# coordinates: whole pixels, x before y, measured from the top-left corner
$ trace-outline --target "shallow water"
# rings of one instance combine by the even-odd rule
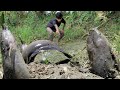
[[[88,62],[88,58],[86,50],[85,46],[86,48],[86,43],[87,42],[78,40],[74,42],[69,42],[62,44],[63,43],[59,43],[63,45],[59,46],[61,48],[67,53],[73,56],[73,59],[72,57],[71,61],[75,61],[76,63],[76,61],[80,63],[82,67],[86,67],[86,66]],[[38,62],[42,60],[47,60],[52,63],[56,63],[63,60],[68,59],[65,55],[60,52],[56,50],[49,50],[45,51],[41,53],[36,56],[35,61],[39,61]]]

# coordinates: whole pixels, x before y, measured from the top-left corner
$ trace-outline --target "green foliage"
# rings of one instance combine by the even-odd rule
[[[78,39],[82,39],[84,40],[86,39],[85,35],[88,33],[89,29],[100,25],[103,24],[100,28],[100,29],[111,43],[111,46],[115,54],[116,55],[120,55],[120,18],[120,12],[118,11],[104,11],[102,12],[104,16],[100,17],[98,16],[97,12],[93,11],[74,11],[71,13],[62,13],[64,14],[63,16],[66,21],[65,34],[65,35],[62,40],[63,41],[74,41]],[[18,36],[22,38],[23,41],[27,44],[28,44],[35,40],[40,40],[47,39],[48,36],[47,35],[46,26],[49,21],[53,18],[55,18],[55,11],[51,12],[53,13],[49,15],[39,15],[34,12],[36,11],[29,11],[29,13],[27,14],[23,12],[18,11],[1,11],[0,14],[0,24],[3,22],[1,14],[4,12],[5,22],[8,26],[11,31],[14,35],[18,43],[20,43]],[[48,64],[48,60],[46,60],[45,63]],[[61,29],[63,25],[61,25],[60,28]],[[2,61],[3,60],[0,60],[0,64]],[[1,53],[0,56],[1,58]],[[80,58],[82,58],[81,56]]]
[[[2,57],[0,52],[0,65],[2,62]]]
[[[120,51],[119,38],[120,35],[118,33],[120,29],[120,13],[116,11],[103,11],[104,17],[107,19],[102,21],[101,22],[101,17],[98,17],[97,13],[94,11],[74,11],[71,13],[62,13],[64,14],[63,16],[67,23],[66,22],[65,33],[65,37],[64,35],[63,41],[68,41],[73,40],[73,41],[77,39],[86,39],[82,37],[85,36],[87,32],[88,34],[89,29],[100,25],[105,22],[105,24],[99,29],[102,29],[105,34],[112,43],[116,43],[113,45],[116,45],[116,50]],[[54,14],[46,15],[40,15],[35,13],[35,11],[29,11],[28,15],[23,12],[17,11],[4,11],[5,15],[5,21],[9,27],[9,28],[15,36],[17,41],[19,42],[19,40],[18,36],[20,36],[25,43],[29,43],[33,41],[34,40],[47,39],[47,35],[46,26],[50,19],[55,18],[54,11],[52,13]],[[1,15],[3,11],[1,11],[0,14]],[[59,27],[62,28],[62,26]]]
[[[104,33],[107,38],[110,42],[112,47],[113,48],[115,53],[116,53],[116,55],[120,54],[120,38],[119,40],[120,36],[120,26],[118,22],[117,24],[115,20],[115,22],[113,21],[110,22],[105,25],[106,26],[101,28],[104,28]]]
[[[19,27],[20,26],[16,27],[15,33],[17,36],[15,37],[19,36],[23,39],[22,40],[26,42],[26,43],[30,43],[31,41],[34,37],[31,35],[34,33],[29,26],[24,25],[23,28]]]
[[[46,59],[44,62],[45,64],[49,64],[49,60]]]

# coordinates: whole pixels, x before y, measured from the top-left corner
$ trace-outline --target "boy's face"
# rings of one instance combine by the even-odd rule
[[[61,22],[62,18],[60,19],[57,18],[57,21],[60,22]]]

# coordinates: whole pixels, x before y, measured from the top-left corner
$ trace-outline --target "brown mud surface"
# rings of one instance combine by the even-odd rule
[[[94,74],[90,73],[88,69],[81,69],[77,67],[73,67],[68,64],[62,64],[58,65],[52,64],[45,65],[47,64],[42,64],[33,62],[29,64],[28,67],[29,71],[31,75],[31,78],[34,79],[103,79],[103,78]]]

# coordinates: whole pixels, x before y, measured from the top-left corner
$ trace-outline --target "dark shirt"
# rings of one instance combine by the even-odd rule
[[[55,19],[50,20],[50,21],[47,25],[47,27],[50,27],[55,33],[56,31],[55,26],[53,25],[57,24],[58,28],[61,24],[62,23],[64,23],[65,25],[66,21],[62,18],[61,22],[59,22]]]

